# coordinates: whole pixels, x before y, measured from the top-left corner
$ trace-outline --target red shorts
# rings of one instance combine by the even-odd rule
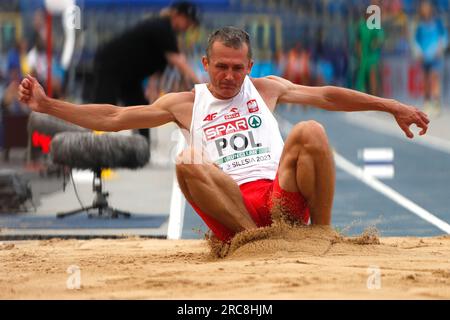
[[[239,186],[243,197],[246,208],[251,217],[258,227],[270,226],[272,223],[271,214],[271,210],[274,204],[281,203],[284,211],[297,218],[302,223],[307,224],[310,216],[306,201],[300,192],[289,192],[282,189],[278,183],[278,174],[274,180],[264,179],[246,183]],[[193,203],[190,203],[193,208],[211,230],[217,238],[223,241],[228,241],[236,234],[220,223],[215,219],[206,214],[197,206]]]

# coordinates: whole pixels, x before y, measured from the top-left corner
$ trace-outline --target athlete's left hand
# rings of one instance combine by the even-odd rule
[[[408,138],[412,139],[414,136],[409,127],[413,124],[422,129],[418,135],[423,135],[427,132],[429,121],[427,114],[419,110],[418,108],[398,103],[398,104],[392,113],[401,129],[403,130]]]

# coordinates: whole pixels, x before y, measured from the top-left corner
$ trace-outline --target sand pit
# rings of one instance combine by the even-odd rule
[[[357,238],[345,238],[329,228],[317,227],[296,227],[276,224],[263,230],[240,235],[228,246],[212,253],[206,240],[163,240],[132,238],[116,240],[60,240],[0,242],[0,298],[5,299],[239,299],[405,299],[427,298],[450,299],[450,236],[428,238],[379,238],[371,231]],[[69,271],[79,270],[81,289],[68,289],[74,287],[73,276]],[[217,258],[218,253],[224,258]]]

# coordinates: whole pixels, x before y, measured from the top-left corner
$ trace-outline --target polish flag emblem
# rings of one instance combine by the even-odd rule
[[[247,101],[247,106],[250,113],[258,112],[259,110],[259,108],[256,100],[254,99]]]

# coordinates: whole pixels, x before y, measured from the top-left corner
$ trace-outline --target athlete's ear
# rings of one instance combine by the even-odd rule
[[[247,74],[250,75],[252,68],[254,64],[254,63],[253,59],[249,59],[247,71]]]
[[[208,72],[208,70],[209,62],[207,56],[203,56],[202,58],[202,62],[204,69],[204,71]]]

